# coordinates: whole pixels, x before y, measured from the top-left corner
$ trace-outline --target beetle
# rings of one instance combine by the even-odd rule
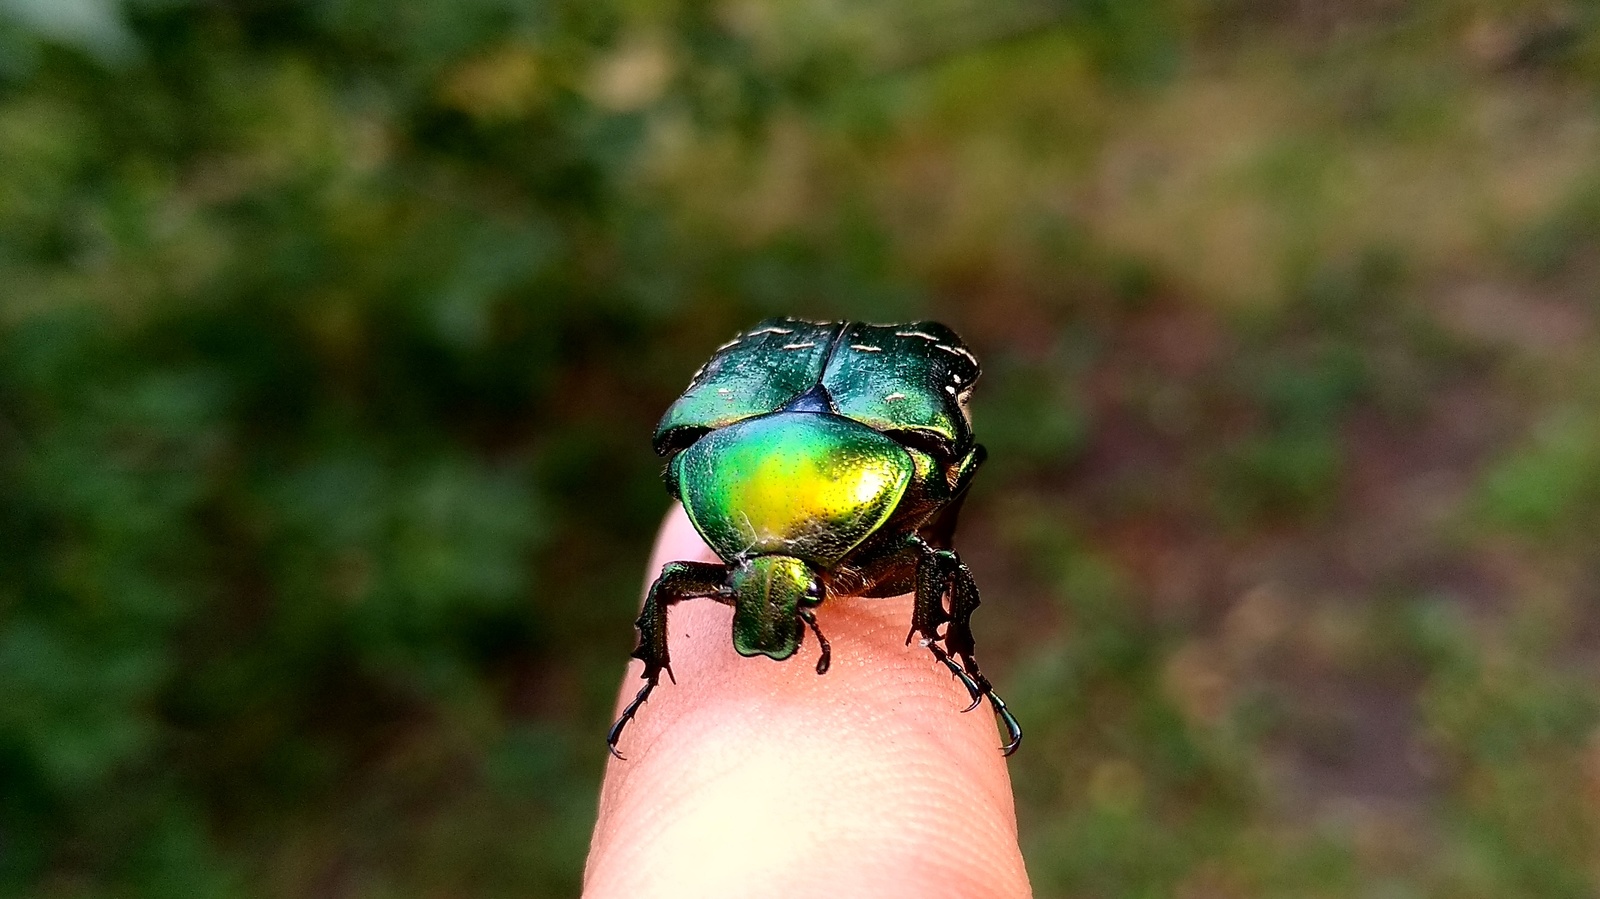
[[[987,451],[973,437],[967,405],[980,372],[978,360],[950,328],[933,321],[885,325],[778,318],[765,320],[719,347],[661,418],[652,445],[667,461],[663,480],[720,562],[669,561],[652,584],[636,624],[644,683],[607,734],[613,756],[624,728],[670,669],[667,633],[668,608],[683,599],[706,598],[733,606],[732,642],[739,654],[785,660],[797,651],[808,628],[819,642],[818,675],[828,671],[832,649],[818,626],[814,609],[831,597],[885,597],[916,593],[907,644],[916,638],[965,685],[975,708],[987,699],[1008,735],[1002,751],[1008,757],[1021,743],[1021,727],[978,667],[970,621],[980,594],[967,566],[951,547],[957,514]]]

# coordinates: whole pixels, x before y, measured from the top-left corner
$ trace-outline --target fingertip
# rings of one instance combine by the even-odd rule
[[[682,683],[658,688],[623,735],[625,761],[609,761],[586,879],[586,896],[826,895],[1012,897],[1030,894],[1017,842],[1009,777],[991,716],[960,715],[968,695],[922,646],[899,640],[911,613],[909,596],[888,599],[832,598],[818,608],[818,622],[833,645],[833,667],[822,677],[813,672],[817,643],[807,638],[798,657],[781,662],[737,656],[729,642],[730,610],[716,602],[675,603],[668,624],[670,650]],[[651,575],[669,560],[716,560],[677,506],[665,520],[651,562]]]

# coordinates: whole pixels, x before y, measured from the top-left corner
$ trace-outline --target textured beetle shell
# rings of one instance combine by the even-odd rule
[[[823,372],[822,381],[840,414],[879,430],[919,436],[937,448],[947,460],[960,457],[971,448],[973,437],[964,405],[979,374],[978,362],[952,330],[936,322],[881,326],[852,323],[841,336]]]
[[[657,428],[653,443],[657,452],[663,454],[682,447],[704,432],[777,410],[818,383],[840,325],[788,319],[770,319],[726,342],[695,374],[688,389],[668,409]]]
[[[819,384],[824,387],[837,414],[930,447],[946,461],[960,458],[972,448],[973,437],[964,406],[979,372],[977,361],[955,333],[937,321],[882,326],[858,323],[817,323],[779,317],[765,321],[729,341],[697,372],[686,392],[669,408],[657,428],[653,445],[661,455],[686,447],[706,432],[778,410]]]

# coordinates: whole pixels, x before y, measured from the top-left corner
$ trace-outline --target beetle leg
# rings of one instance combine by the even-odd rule
[[[928,647],[938,661],[944,664],[963,685],[967,690],[971,699],[969,706],[963,709],[962,713],[970,712],[978,707],[982,703],[984,693],[979,684],[937,643],[930,643]]]
[[[938,551],[920,538],[913,536],[912,544],[918,552],[915,594],[911,625],[906,640],[907,646],[920,633],[929,646],[935,646],[939,640],[938,627],[950,619],[944,608],[943,598],[949,581]]]
[[[986,697],[1006,732],[1007,740],[1001,751],[1009,757],[1019,746],[1022,734],[1018,722],[981,671],[974,654],[974,640],[970,626],[970,618],[980,601],[977,587],[967,567],[954,551],[934,548],[917,536],[912,541],[920,555],[917,573],[917,598],[913,614],[913,633],[920,631],[933,654],[961,679],[974,702],[964,711],[971,711]],[[949,612],[945,611],[942,600],[946,590],[951,598]],[[939,622],[949,622],[944,635],[940,637],[936,629]],[[958,656],[962,663],[958,666],[952,656]]]
[[[982,693],[978,685],[959,664],[954,661],[942,645],[938,627],[951,620],[943,605],[949,582],[948,564],[955,554],[934,548],[919,538],[913,537],[913,543],[919,554],[916,576],[916,589],[911,628],[906,640],[908,645],[920,633],[924,644],[940,663],[945,665],[968,691],[974,703],[966,711],[973,709],[981,702]]]
[[[609,751],[620,760],[624,758],[617,750],[617,743],[626,724],[631,721],[658,683],[663,671],[676,683],[670,667],[667,633],[667,610],[671,604],[684,599],[707,597],[719,598],[728,572],[724,565],[710,563],[675,561],[666,564],[648,592],[642,611],[636,622],[640,641],[630,657],[643,661],[645,683],[609,730],[607,740]]]
[[[1004,755],[1009,756],[1018,748],[1022,737],[1020,726],[1002,698],[997,695],[988,679],[982,674],[974,653],[975,644],[970,625],[971,614],[980,603],[979,591],[966,565],[957,558],[951,573],[950,594],[950,623],[945,636],[945,645],[951,654],[960,656],[967,672],[977,684],[982,696],[986,696],[995,713],[1007,731],[1007,743],[1002,749]]]
[[[821,676],[828,671],[831,664],[831,644],[819,629],[814,612],[810,609],[800,609],[799,615],[803,622],[807,625],[817,638],[820,648],[820,654],[816,667],[816,673]]]

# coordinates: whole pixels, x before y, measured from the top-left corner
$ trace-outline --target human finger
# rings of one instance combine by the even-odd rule
[[[832,666],[824,677],[814,672],[818,646],[809,636],[798,654],[782,662],[738,656],[730,643],[731,609],[713,601],[676,602],[669,613],[669,643],[676,682],[663,682],[621,736],[624,760],[609,761],[585,879],[585,897],[941,897],[1010,899],[1030,894],[1017,840],[1010,782],[993,718],[981,711],[960,714],[969,705],[966,691],[915,641],[906,646],[912,599],[829,598],[817,610],[818,625],[833,644]],[[672,560],[716,561],[679,508],[673,508],[659,537],[648,574]],[[633,697],[642,667],[633,663],[619,703]]]

